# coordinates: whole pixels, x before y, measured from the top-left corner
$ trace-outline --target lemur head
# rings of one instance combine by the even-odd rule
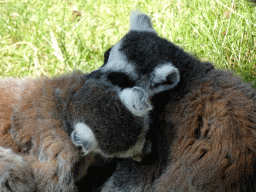
[[[130,30],[118,43],[106,51],[104,55],[104,65],[89,75],[90,78],[95,79],[99,79],[110,82],[112,84],[120,88],[134,87],[135,86],[141,87],[148,92],[150,97],[157,93],[174,88],[180,80],[179,70],[175,67],[171,61],[170,54],[172,57],[172,48],[173,44],[162,38],[160,38],[152,27],[151,20],[148,16],[137,11],[131,13],[130,22]]]
[[[146,141],[146,134],[149,128],[149,122],[148,113],[152,108],[148,100],[148,95],[142,88],[136,87],[123,89],[123,90],[108,83],[95,80],[87,80],[83,87],[71,93],[65,107],[68,114],[66,116],[70,125],[73,129],[71,133],[71,139],[74,144],[81,147],[85,155],[91,152],[99,153],[104,157],[110,158],[114,157],[123,158],[131,157],[135,160],[140,160],[143,148]],[[61,91],[59,91],[59,96],[61,96]]]

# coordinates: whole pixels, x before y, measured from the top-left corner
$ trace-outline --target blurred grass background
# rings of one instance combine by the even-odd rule
[[[101,66],[103,62],[103,53],[112,45],[118,42],[129,30],[129,14],[132,9],[137,8],[151,16],[154,27],[160,36],[167,38],[187,51],[196,55],[204,61],[211,61],[216,67],[233,70],[256,88],[256,6],[245,0],[164,0],[160,1],[146,0],[134,0],[130,1],[124,0],[27,0],[0,0],[0,78],[11,76],[20,78],[25,76],[29,76],[34,78],[44,76],[53,76],[79,69],[85,72],[89,72]]]

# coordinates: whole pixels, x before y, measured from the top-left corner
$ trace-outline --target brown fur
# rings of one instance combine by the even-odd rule
[[[54,90],[57,88],[63,89],[67,88],[74,91],[78,89],[83,85],[82,74],[78,72],[69,75],[51,79],[41,79],[37,80],[25,79],[18,80],[9,78],[0,81],[0,139],[0,146],[13,150],[13,152],[2,150],[0,157],[0,173],[1,171],[0,181],[1,191],[36,191],[64,191],[68,192],[77,190],[74,184],[76,180],[81,179],[86,173],[86,171],[75,170],[74,165],[80,169],[79,160],[84,170],[86,170],[94,159],[92,155],[85,156],[86,160],[80,161],[82,155],[79,149],[75,147],[65,131],[63,123],[58,118],[54,118],[55,105]],[[9,157],[22,157],[24,161],[17,158],[10,159]],[[74,178],[73,172],[77,173]],[[23,155],[18,155],[19,152]]]
[[[154,98],[155,108],[154,122],[151,127],[151,135],[154,140],[156,161],[153,164],[147,165],[147,161],[153,157],[145,157],[145,161],[139,164],[134,162],[120,163],[116,172],[104,186],[102,191],[122,192],[129,191],[134,192],[138,191],[171,192],[195,191],[199,192],[212,191],[256,191],[256,96],[256,92],[249,84],[242,82],[239,77],[234,77],[230,72],[214,69],[209,72],[205,70],[207,65],[200,64],[200,69],[197,78],[187,83],[186,87],[179,87],[163,95],[159,95]],[[161,112],[160,100],[165,105],[163,111]],[[183,90],[184,95],[179,97],[179,90]]]
[[[255,191],[255,185],[256,142],[256,105],[254,96],[256,91],[251,89],[249,84],[243,83],[236,77],[232,77],[231,73],[217,70],[214,70],[207,74],[207,80],[202,78],[198,85],[194,84],[190,93],[182,99],[177,104],[169,103],[164,110],[166,114],[165,119],[167,124],[172,125],[173,133],[173,138],[169,154],[169,164],[167,168],[156,183],[156,191],[210,191]],[[217,80],[216,75],[221,75]],[[168,126],[165,128],[172,128]]]

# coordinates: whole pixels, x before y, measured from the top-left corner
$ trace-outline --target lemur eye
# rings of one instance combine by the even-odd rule
[[[116,85],[123,89],[129,87],[133,87],[135,86],[135,82],[128,77],[125,73],[119,72],[112,72],[107,75],[108,80],[114,85]]]

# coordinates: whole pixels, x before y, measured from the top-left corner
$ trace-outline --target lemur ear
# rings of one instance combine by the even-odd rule
[[[142,88],[138,87],[134,87],[132,88],[128,88],[124,89],[119,93],[119,97],[122,103],[136,116],[145,116],[152,108],[151,103],[150,105],[148,95]]]
[[[94,134],[90,128],[83,123],[77,123],[74,128],[74,130],[71,134],[71,139],[75,146],[81,146],[83,150],[84,154],[85,155],[86,155],[93,151],[97,148],[97,141],[94,135]]]
[[[152,84],[152,90],[153,94],[157,93],[174,88],[179,82],[180,81],[180,77],[179,70],[170,63],[166,63],[168,64],[159,65],[161,66],[156,67],[152,73],[151,77],[153,78],[151,80]]]
[[[131,12],[130,19],[130,30],[141,31],[147,31],[156,33],[151,24],[151,20],[150,17],[145,14],[142,13],[137,10],[135,10]]]

